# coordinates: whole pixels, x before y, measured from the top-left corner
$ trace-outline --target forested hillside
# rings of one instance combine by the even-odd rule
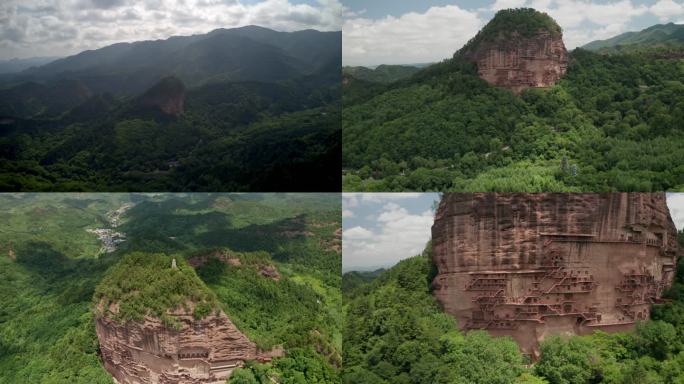
[[[405,78],[409,77],[420,70],[418,67],[405,65],[381,65],[372,69],[360,66],[353,67],[345,66],[342,70],[343,76],[347,76],[364,81],[380,83],[390,83]]]
[[[658,54],[658,50],[645,54],[602,55],[578,49],[571,53],[568,71],[559,83],[548,89],[529,89],[520,96],[489,85],[478,77],[475,65],[456,57],[427,68],[408,79],[383,86],[354,82],[343,87],[343,189],[371,191],[389,190],[514,191],[655,191],[684,189],[684,167],[679,159],[684,158],[684,131],[681,125],[684,111],[684,61],[676,56]]]
[[[654,48],[664,49],[669,48],[675,52],[684,47],[684,25],[671,23],[655,25],[638,32],[627,32],[609,39],[593,41],[583,46],[584,49],[606,53],[616,53],[640,51],[647,51]]]
[[[282,345],[286,355],[268,364],[253,364],[235,373],[235,383],[296,382],[338,383],[341,351],[340,238],[340,202],[334,195],[236,195],[216,194],[166,195],[130,195],[126,194],[44,195],[2,195],[1,214],[6,219],[0,226],[0,364],[0,383],[112,383],[111,376],[101,367],[93,317],[95,305],[101,297],[116,298],[125,293],[111,284],[110,274],[128,273],[135,264],[138,278],[154,273],[155,260],[177,258],[180,266],[198,257],[210,258],[186,278],[193,283],[183,292],[194,297],[204,296],[208,306],[195,308],[201,312],[218,305],[238,327],[262,348]],[[171,291],[160,289],[157,293],[142,296],[155,301],[130,300],[120,315],[128,319],[138,318],[143,313],[161,313],[179,298]],[[112,252],[106,252],[94,230],[112,230],[125,236]],[[170,285],[167,274],[145,278],[150,284],[131,280],[131,287],[148,290]],[[210,256],[218,253],[240,260],[239,264],[225,264]],[[278,280],[263,274],[265,269],[278,272]],[[116,238],[110,231],[106,238]],[[121,259],[128,265],[118,265]]]
[[[639,324],[635,332],[610,334],[597,332],[589,336],[555,337],[547,338],[541,345],[542,358],[536,362],[530,362],[519,352],[516,343],[507,337],[493,338],[483,331],[460,332],[453,318],[443,313],[429,290],[435,271],[428,251],[421,255],[402,261],[369,283],[359,285],[343,282],[343,286],[352,287],[343,292],[346,321],[344,332],[344,383],[445,383],[587,384],[594,383],[629,384],[644,383],[658,384],[677,383],[684,381],[684,260],[680,256],[676,281],[666,295],[666,303],[654,305],[652,319]],[[343,279],[359,279],[352,273],[346,273]],[[684,232],[679,231],[680,244],[684,246]]]
[[[246,27],[164,40],[118,44],[61,59],[41,67],[30,69],[4,80],[0,88],[0,191],[216,191],[330,191],[339,190],[340,135],[340,74],[341,36],[339,32],[304,31],[285,33],[257,27]]]

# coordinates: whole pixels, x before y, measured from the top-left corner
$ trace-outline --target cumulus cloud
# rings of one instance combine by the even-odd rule
[[[343,193],[342,197],[343,199],[343,206],[344,210],[348,210],[353,216],[351,209],[358,207],[362,203],[380,203],[393,200],[415,199],[421,197],[422,193]],[[346,217],[352,217],[351,215]]]
[[[676,226],[678,230],[684,229],[684,193],[671,193],[667,195],[667,202],[670,213]]]
[[[678,17],[684,14],[684,3],[678,3],[672,0],[660,0],[651,6],[649,10],[663,22],[669,20],[673,17]]]
[[[382,208],[380,214],[376,216],[375,226],[372,230],[358,226],[343,231],[343,268],[368,268],[382,266],[389,266],[404,258],[413,256],[421,253],[430,237],[430,231],[433,220],[433,212],[429,210],[419,214],[413,214],[395,202],[388,202]]]
[[[369,230],[360,226],[355,227],[351,228],[344,231],[343,234],[344,239],[350,240],[367,239],[373,237],[373,233]]]
[[[641,16],[650,11],[646,5],[637,5],[630,0],[609,1],[604,3],[600,3],[584,0],[528,0],[526,5],[547,13],[554,18],[563,29],[565,44],[569,50],[597,39],[606,39],[627,31],[629,23],[636,17]]]
[[[410,12],[399,17],[387,16],[381,19],[371,19],[357,16],[345,19],[343,26],[343,60],[345,65],[368,65],[427,62],[436,61],[449,57],[475,34],[483,24],[483,20],[479,17],[476,11],[468,11],[454,5],[430,7],[425,13]]]
[[[315,29],[327,31],[340,30],[342,25],[341,16],[344,9],[339,0],[319,0],[312,4],[297,4],[292,0],[263,0],[258,2],[235,0],[147,0],[143,1],[121,0],[3,0],[0,4],[0,59],[19,57],[68,55],[118,42],[168,38],[172,35],[187,35],[205,33],[217,28],[229,28],[253,24],[283,31],[292,31],[306,29]]]

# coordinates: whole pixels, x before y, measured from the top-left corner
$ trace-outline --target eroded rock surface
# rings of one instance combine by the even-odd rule
[[[201,320],[195,320],[192,315],[180,311],[169,315],[177,319],[180,325],[177,329],[167,327],[158,319],[147,316],[143,321],[120,324],[106,317],[96,318],[96,330],[105,367],[120,384],[190,384],[223,383],[235,368],[243,366],[246,360],[270,361],[274,353],[265,353],[258,350],[255,344],[239,331],[225,314],[213,315]]]
[[[553,193],[529,194],[479,193],[475,194],[446,194],[440,203],[432,230],[433,259],[438,271],[433,283],[434,293],[446,312],[454,316],[462,329],[485,329],[495,336],[510,335],[517,341],[522,351],[537,358],[539,342],[550,334],[586,334],[598,329],[606,331],[623,331],[633,328],[636,321],[649,318],[651,304],[659,300],[664,289],[671,284],[674,276],[677,249],[676,230],[668,210],[664,193],[561,194]]]
[[[474,50],[465,52],[464,57],[476,63],[479,76],[490,84],[510,89],[515,93],[519,93],[528,88],[535,87],[549,87],[555,84],[566,73],[568,64],[568,55],[561,36],[553,37],[549,32],[541,30],[536,34],[530,37],[524,37],[514,31],[508,36],[501,35],[493,41],[485,41],[479,44]]]

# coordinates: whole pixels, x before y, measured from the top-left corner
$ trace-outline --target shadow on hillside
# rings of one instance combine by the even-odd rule
[[[90,301],[94,292],[95,287],[100,278],[107,269],[116,259],[115,257],[108,257],[100,259],[71,259],[54,249],[51,244],[43,241],[31,241],[19,244],[15,247],[16,257],[16,262],[22,266],[35,277],[32,282],[33,287],[47,294],[58,295],[58,302],[63,305],[80,302]]]
[[[177,215],[176,210],[198,211],[210,208],[217,196],[190,203],[187,199],[172,199],[161,202],[144,202],[137,205],[127,213],[128,222],[119,229],[129,235],[129,240],[121,246],[127,251],[163,252],[181,252],[198,248],[227,247],[238,252],[267,251],[275,255],[283,244],[298,241],[303,241],[306,230],[306,214],[261,225],[251,225],[241,228],[233,228],[233,220],[230,214],[215,211],[202,213]]]

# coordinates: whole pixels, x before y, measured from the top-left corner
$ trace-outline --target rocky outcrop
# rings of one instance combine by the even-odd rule
[[[264,277],[269,278],[276,281],[279,281],[281,277],[278,271],[275,266],[271,265],[264,265],[260,267],[259,268],[259,274]]]
[[[433,260],[438,272],[433,282],[434,294],[446,312],[454,316],[462,329],[484,329],[495,335],[510,335],[517,341],[523,351],[537,358],[539,342],[550,334],[587,334],[594,330],[619,331],[632,329],[636,321],[649,318],[651,304],[659,301],[663,290],[671,284],[674,276],[677,249],[676,230],[668,210],[664,193],[561,194],[555,193],[528,194],[478,193],[474,194],[446,194],[440,203],[432,230]]]
[[[490,84],[510,89],[515,93],[519,93],[528,88],[550,87],[560,80],[567,70],[568,60],[567,52],[561,37],[554,38],[547,31],[540,31],[536,35],[529,37],[523,37],[514,32],[508,37],[501,36],[493,41],[481,43],[477,50],[468,53],[465,58],[477,64],[479,76]]]
[[[241,266],[242,264],[239,257],[233,255],[229,252],[224,250],[214,250],[214,251],[207,253],[200,254],[193,256],[188,259],[188,264],[194,268],[198,268],[202,266],[212,259],[216,259],[220,261],[225,264],[235,266]]]
[[[181,310],[170,314],[180,326],[171,328],[156,318],[146,316],[143,321],[131,321],[121,324],[107,317],[96,318],[96,330],[100,345],[101,354],[105,367],[120,384],[190,384],[223,383],[235,368],[243,366],[246,360],[270,361],[274,354],[260,352],[254,343],[241,333],[223,312],[198,320]]]
[[[141,96],[139,100],[139,105],[146,108],[157,108],[167,115],[178,117],[184,112],[185,91],[185,87],[182,81],[175,77],[171,76],[161,80]]]
[[[566,73],[568,64],[568,54],[563,42],[561,28],[549,15],[530,8],[520,8],[500,10],[489,23],[455,55],[463,58],[476,64],[479,76],[490,84],[510,89],[515,93],[519,93],[528,88],[551,87]]]
[[[243,266],[241,259],[227,250],[215,250],[211,252],[195,255],[188,259],[188,263],[194,268],[199,268],[211,260],[215,259],[227,265],[238,267]],[[276,281],[280,281],[281,277],[275,265],[267,263],[258,263],[254,264],[249,264],[244,266],[248,268],[255,268],[262,277],[269,278]]]

